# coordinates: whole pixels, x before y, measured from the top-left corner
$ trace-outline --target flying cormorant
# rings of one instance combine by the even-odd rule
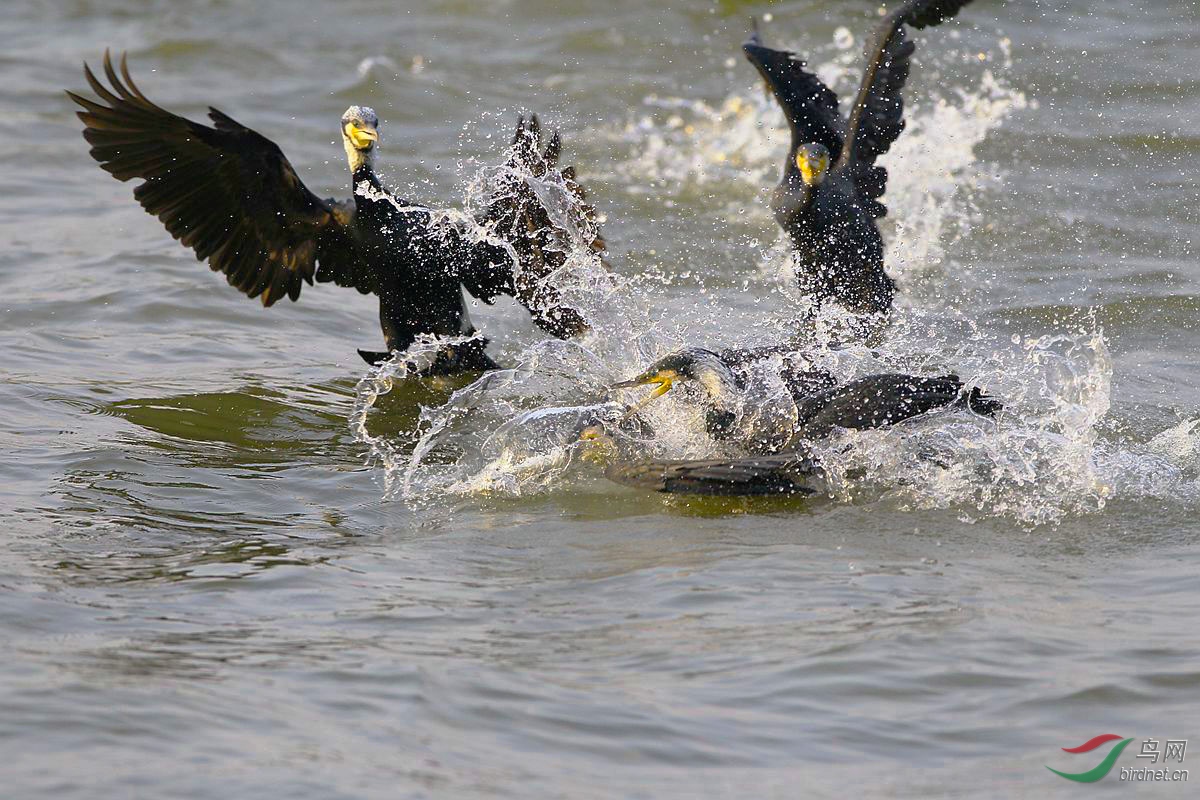
[[[84,110],[78,113],[93,157],[118,180],[141,179],[133,194],[143,208],[160,219],[170,233],[239,290],[269,306],[285,296],[297,300],[304,282],[329,282],[379,296],[381,324],[388,352],[403,351],[421,334],[450,337],[476,334],[466,311],[462,288],[488,304],[501,294],[515,295],[532,313],[536,322],[551,334],[566,338],[587,328],[579,314],[564,306],[544,278],[564,262],[564,253],[534,192],[514,177],[492,197],[483,222],[511,239],[473,237],[430,209],[395,196],[382,186],[373,168],[381,137],[374,109],[352,105],[341,118],[340,129],[355,191],[352,202],[318,198],[306,187],[276,144],[214,108],[208,109],[213,127],[186,120],[151,103],[132,81],[123,55],[118,76],[106,51],[103,66],[111,89],[102,84],[85,63],[85,77],[102,102],[67,92]],[[545,144],[536,118],[519,121],[510,164],[536,176],[558,177],[557,183],[574,196],[575,221],[596,251],[603,247],[573,172],[556,168],[561,142],[556,132]],[[485,338],[445,348],[425,373],[442,374],[496,367],[485,351]],[[374,364],[390,354],[360,351],[364,358]]]
[[[881,20],[865,46],[866,68],[848,119],[841,117],[838,98],[794,53],[765,47],[756,29],[742,49],[749,60],[756,67],[784,111],[792,136],[781,182],[773,193],[770,204],[776,219],[794,244],[800,288],[819,306],[833,301],[853,312],[867,315],[889,311],[896,286],[885,270],[883,242],[875,220],[887,213],[880,200],[886,189],[887,169],[875,165],[876,158],[887,151],[904,128],[902,89],[908,77],[914,45],[907,37],[905,25],[920,29],[952,17],[971,0],[909,0]]]
[[[753,454],[770,454],[796,451],[806,441],[825,437],[838,429],[860,430],[885,427],[940,408],[959,404],[982,416],[994,416],[1002,407],[1001,403],[984,395],[977,387],[967,388],[958,376],[951,374],[930,377],[893,373],[874,374],[839,385],[829,372],[785,369],[781,375],[785,391],[768,394],[748,385],[745,373],[725,355],[700,348],[690,348],[662,358],[637,377],[613,385],[614,390],[653,384],[655,391],[633,408],[635,412],[679,383],[695,387],[705,412],[706,431],[716,440],[733,443]]]

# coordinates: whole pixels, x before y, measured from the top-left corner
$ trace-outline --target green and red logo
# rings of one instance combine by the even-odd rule
[[[1087,783],[1099,781],[1109,773],[1120,755],[1133,738],[1126,738],[1113,734],[1102,734],[1091,739],[1081,745],[1071,748],[1062,748],[1064,752],[1076,754],[1090,752],[1108,743],[1119,740],[1119,743],[1112,747],[1102,761],[1090,770],[1078,773],[1069,773],[1060,771],[1047,766],[1050,771],[1063,778],[1076,782]]]

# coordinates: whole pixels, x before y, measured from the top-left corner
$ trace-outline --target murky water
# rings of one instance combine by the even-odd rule
[[[1185,0],[1117,6],[977,1],[949,26],[919,34],[908,129],[892,153],[886,234],[903,301],[889,334],[871,347],[820,349],[820,334],[797,326],[779,239],[765,204],[787,137],[739,47],[750,15],[771,11],[768,40],[801,48],[844,95],[852,85],[871,3],[700,3],[677,11],[624,2],[577,8],[547,3],[15,2],[6,7],[0,115],[0,442],[0,643],[0,781],[3,797],[371,797],[1076,796],[1082,789],[1045,771],[1093,766],[1061,751],[1096,736],[1197,738],[1200,451],[1196,156],[1200,154],[1200,8]],[[373,104],[384,121],[383,170],[393,185],[446,207],[475,201],[479,176],[499,163],[518,110],[535,109],[565,132],[566,150],[606,218],[607,269],[579,254],[570,285],[598,331],[579,343],[546,342],[514,303],[471,309],[509,370],[481,384],[400,382],[363,366],[354,348],[380,345],[372,301],[325,284],[264,311],[196,262],[89,159],[63,88],[83,86],[79,65],[108,47],[129,50],[134,77],[155,102],[197,118],[210,103],[278,141],[310,186],[323,195],[350,191],[335,124],[349,103]],[[810,501],[707,502],[643,495],[608,484],[562,437],[571,409],[681,343],[753,344],[807,336],[820,363],[850,375],[884,365],[953,369],[1006,399],[1010,409],[996,424],[953,414],[828,445],[835,495]],[[670,396],[658,407],[656,452],[689,456],[712,445]],[[1182,797],[1186,786],[1139,788]]]

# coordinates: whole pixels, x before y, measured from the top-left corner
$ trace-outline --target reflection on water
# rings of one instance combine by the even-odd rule
[[[229,579],[251,577],[264,570],[285,565],[311,566],[322,563],[323,559],[300,559],[292,557],[287,544],[259,538],[220,543],[216,546],[171,552],[144,551],[133,554],[114,552],[94,554],[86,560],[80,557],[55,563],[53,568],[64,571],[64,578],[78,585],[115,582],[167,581],[216,578]],[[125,524],[138,522],[133,519]]]

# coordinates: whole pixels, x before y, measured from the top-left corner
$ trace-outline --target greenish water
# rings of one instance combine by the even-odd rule
[[[1200,579],[1197,413],[1200,213],[1193,164],[1200,151],[1200,27],[1194,2],[1112,5],[976,1],[955,24],[919,34],[909,128],[890,157],[889,261],[905,297],[893,331],[877,353],[853,351],[846,366],[946,364],[1006,398],[1012,411],[994,427],[955,417],[853,440],[875,477],[816,502],[710,503],[646,496],[610,485],[537,426],[533,412],[587,402],[588,393],[684,340],[722,345],[770,341],[791,307],[765,197],[784,151],[782,125],[738,51],[750,15],[770,11],[769,40],[802,48],[845,95],[873,9],[869,2],[697,3],[674,9],[624,1],[573,7],[550,3],[14,2],[5,7],[0,101],[0,609],[0,783],[4,797],[1069,797],[1086,790],[1045,770],[1084,771],[1100,759],[1061,752],[1098,734],[1197,739]],[[384,121],[383,169],[391,183],[430,203],[461,206],[479,169],[498,163],[518,110],[534,108],[558,127],[605,220],[617,292],[594,303],[598,334],[577,346],[546,343],[515,304],[472,308],[499,361],[530,368],[489,389],[398,383],[380,398],[354,348],[380,345],[372,301],[325,284],[265,311],[194,260],[90,160],[63,88],[82,88],[81,60],[97,61],[106,46],[129,51],[134,78],[153,101],[197,119],[211,103],[277,141],[317,193],[349,195],[336,120],[349,103],[372,104]],[[683,454],[699,446],[682,416],[679,436],[656,445]],[[960,459],[938,472],[912,456],[932,447]],[[449,389],[475,404],[465,416],[448,413]],[[1139,795],[1186,796],[1186,786],[1138,788]],[[1114,772],[1092,791],[1124,792]],[[1143,767],[1131,746],[1117,764]]]

